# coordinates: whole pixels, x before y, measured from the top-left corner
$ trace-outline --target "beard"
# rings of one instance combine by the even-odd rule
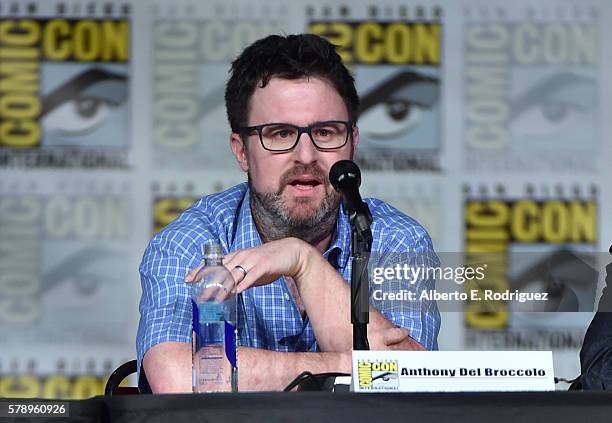
[[[288,237],[295,237],[313,245],[323,240],[333,232],[336,222],[341,196],[332,188],[327,176],[318,166],[298,165],[291,169],[282,176],[278,192],[263,193],[258,191],[254,188],[249,173],[248,180],[250,191],[250,204],[254,222],[264,242],[276,240]],[[295,198],[294,204],[288,204],[282,195],[290,180],[297,176],[306,173],[311,174],[322,180],[325,194],[320,204],[307,197]]]

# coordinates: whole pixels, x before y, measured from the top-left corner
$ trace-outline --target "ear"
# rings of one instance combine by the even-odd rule
[[[248,163],[248,156],[246,147],[245,147],[242,139],[239,134],[232,132],[230,136],[230,145],[233,153],[240,167],[243,172],[247,172],[249,168]]]

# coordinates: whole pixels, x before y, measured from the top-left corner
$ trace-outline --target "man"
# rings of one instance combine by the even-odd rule
[[[577,384],[581,389],[590,390],[612,390],[612,262],[606,266],[606,285],[603,290],[598,305],[597,312],[593,318],[585,334],[582,347],[580,352],[581,374],[577,380]],[[609,249],[610,254],[612,254],[612,244]]]
[[[141,316],[137,341],[139,365],[143,365],[153,392],[191,391],[191,307],[187,282],[193,281],[200,258],[201,244],[219,242],[226,252],[224,263],[237,281],[239,336],[238,362],[240,390],[280,390],[303,370],[318,373],[332,371],[351,372],[352,327],[350,321],[350,226],[337,194],[328,181],[328,171],[335,161],[352,158],[359,139],[357,125],[358,98],[353,79],[331,44],[315,35],[268,36],[250,46],[232,63],[232,73],[226,89],[226,105],[231,128],[230,145],[241,169],[248,174],[248,182],[221,193],[202,198],[151,240],[140,267],[143,292],[140,306]],[[414,310],[379,312],[371,306],[368,333],[371,349],[436,349],[440,315],[434,303]],[[378,200],[368,200],[373,219],[373,251],[431,253],[433,249],[429,236],[418,223]]]

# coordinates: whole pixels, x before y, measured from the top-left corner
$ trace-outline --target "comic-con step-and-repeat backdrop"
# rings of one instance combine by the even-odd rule
[[[0,1],[0,396],[81,398],[101,393],[105,379],[113,368],[134,357],[140,287],[137,268],[148,239],[197,198],[245,180],[230,153],[223,95],[230,61],[250,42],[271,33],[313,32],[332,41],[355,76],[361,98],[359,151],[356,158],[363,171],[362,194],[382,198],[419,220],[430,231],[437,251],[462,254],[471,261],[488,252],[497,253],[497,271],[486,280],[487,287],[546,291],[559,300],[602,283],[602,264],[588,263],[574,275],[550,282],[538,275],[538,258],[557,257],[559,266],[583,253],[605,252],[612,238],[610,181],[612,177],[611,75],[612,3],[605,1],[366,1],[134,1]],[[444,312],[439,344],[442,349],[553,349],[557,376],[570,378],[578,374],[578,350],[591,313],[535,313],[503,306],[499,308]]]

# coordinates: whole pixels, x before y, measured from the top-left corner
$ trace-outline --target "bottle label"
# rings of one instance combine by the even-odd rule
[[[199,322],[205,322],[224,321],[224,310],[223,303],[209,302],[206,302],[199,304]]]
[[[211,345],[203,348],[198,351],[197,356],[198,360],[195,361],[196,389],[197,392],[231,391],[231,368],[228,361],[225,359],[222,345]]]

